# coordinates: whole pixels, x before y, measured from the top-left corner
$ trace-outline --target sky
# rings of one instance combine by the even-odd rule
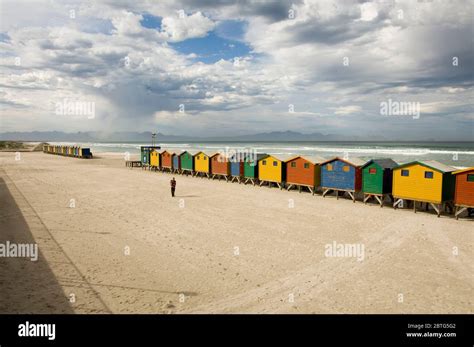
[[[474,79],[474,39],[473,2],[468,0],[326,0],[322,1],[190,0],[131,1],[115,0],[82,1],[64,0],[0,0],[0,132],[21,131],[157,131],[168,135],[229,136],[287,130],[305,133],[316,133],[398,140],[428,140],[474,141],[473,83]]]

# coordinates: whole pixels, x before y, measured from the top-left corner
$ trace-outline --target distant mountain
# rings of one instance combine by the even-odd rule
[[[235,136],[234,137],[210,138],[214,141],[224,140],[227,141],[244,141],[248,142],[263,141],[268,141],[266,142],[275,141],[275,142],[282,141],[329,141],[338,137],[331,135],[324,135],[320,133],[303,134],[298,132],[290,131],[277,131],[275,132],[261,133],[249,135]]]
[[[0,133],[0,140],[34,141],[71,142],[151,142],[152,136],[152,132],[84,132],[68,133],[56,131],[46,131],[42,132],[36,131],[31,132],[10,132]],[[278,131],[271,132],[237,136],[205,137],[174,135],[166,135],[161,133],[157,133],[156,142],[176,142],[180,141],[199,142],[209,141],[220,142],[236,142],[240,141],[245,142],[252,142],[263,141],[267,142],[296,141],[357,141],[368,140],[365,138],[354,136],[350,138],[346,136],[332,135],[326,135],[319,133],[304,134],[292,131]],[[370,140],[378,140],[372,138]]]

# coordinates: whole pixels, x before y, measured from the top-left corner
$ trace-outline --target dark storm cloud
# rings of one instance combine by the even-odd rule
[[[294,5],[301,3],[301,0],[296,0],[292,1],[288,0],[272,0],[268,1],[254,0],[239,0],[235,1],[229,0],[183,0],[179,3],[183,4],[183,8],[187,8],[199,10],[215,10],[232,7],[236,7],[236,15],[245,17],[250,16],[260,16],[272,22],[275,22],[288,19],[289,11],[292,7]]]

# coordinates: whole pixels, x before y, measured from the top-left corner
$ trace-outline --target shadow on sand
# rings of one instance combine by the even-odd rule
[[[42,254],[38,247],[38,260],[32,262],[30,258],[0,257],[0,314],[9,313],[73,313],[73,310],[54,274]],[[7,186],[5,180],[0,176],[0,244],[6,245],[8,240],[11,244],[32,244],[36,242],[22,212]]]

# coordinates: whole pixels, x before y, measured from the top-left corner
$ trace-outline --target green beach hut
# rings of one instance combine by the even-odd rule
[[[193,174],[194,170],[194,166],[193,153],[187,152],[189,151],[185,151],[180,154],[179,155],[182,173],[189,174]]]
[[[381,159],[373,159],[367,162],[362,168],[362,191],[364,195],[364,203],[373,198],[377,200],[381,207],[383,207],[383,203],[386,197],[392,195],[392,184],[393,170],[398,164],[391,159],[387,158]]]
[[[262,159],[263,158],[268,156],[268,154],[265,154],[261,153],[263,154],[250,155],[246,156],[244,162],[243,177],[244,184],[250,182],[254,185],[257,183],[258,179],[258,161]]]

